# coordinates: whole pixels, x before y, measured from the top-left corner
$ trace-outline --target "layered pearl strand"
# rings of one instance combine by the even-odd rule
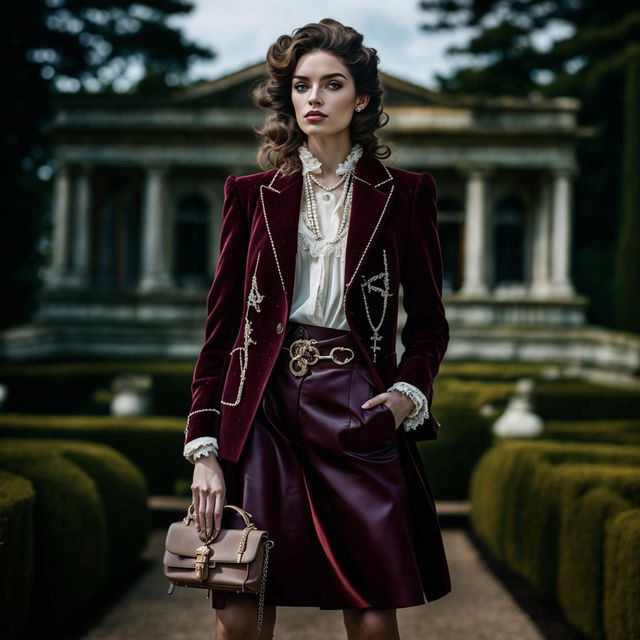
[[[361,145],[356,143],[345,162],[340,164],[336,174],[343,174],[337,183],[329,187],[321,182],[311,174],[311,171],[319,172],[320,168],[319,163],[304,143],[300,149],[300,155],[305,169],[303,173],[303,181],[305,201],[305,221],[308,227],[313,233],[316,239],[326,245],[337,244],[342,240],[348,227],[353,193],[353,174],[356,163],[362,152]],[[322,233],[318,216],[313,184],[317,185],[325,191],[331,192],[344,183],[344,191],[339,202],[343,207],[343,214],[335,238],[326,241]]]
[[[340,241],[344,234],[348,226],[352,197],[352,171],[341,179],[341,183],[346,181],[345,189],[341,201],[343,204],[343,215],[337,232],[335,238],[329,240],[325,240],[322,233],[317,212],[317,205],[312,184],[315,180],[307,173],[304,178],[304,188],[306,205],[305,210],[305,220],[308,226],[314,234],[317,240],[323,241],[327,244],[334,244]]]

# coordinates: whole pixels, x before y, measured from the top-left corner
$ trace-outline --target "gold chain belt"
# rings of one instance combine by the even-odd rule
[[[355,355],[353,350],[348,347],[336,346],[332,348],[329,354],[325,355],[321,355],[319,350],[315,345],[317,339],[300,339],[296,340],[288,347],[283,347],[283,349],[289,352],[291,359],[289,363],[289,369],[292,374],[297,377],[303,376],[308,372],[308,367],[313,365],[322,359],[330,359],[337,364],[344,365],[351,361]],[[341,360],[335,356],[339,351],[346,351],[350,352],[346,359]]]

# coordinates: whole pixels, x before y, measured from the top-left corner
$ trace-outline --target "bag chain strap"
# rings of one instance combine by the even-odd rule
[[[274,541],[269,539],[264,542],[264,552],[261,583],[259,594],[257,625],[258,635],[261,632],[263,619],[264,600],[268,567],[269,550],[274,546]],[[245,528],[242,535],[237,555],[237,560],[239,563],[243,553],[246,549],[246,545],[249,532],[257,528],[255,524],[249,522],[248,518],[251,514],[233,505],[224,505],[224,508],[232,508],[239,512],[245,520]],[[189,525],[191,519],[196,519],[194,514],[195,508],[193,502],[189,507],[188,512],[183,521],[184,524]],[[210,552],[211,550],[207,545],[216,537],[212,535],[201,548]],[[173,582],[170,588],[170,594],[173,590],[174,586]],[[211,594],[211,588],[207,593],[207,599]],[[208,563],[204,562],[207,571],[208,569]]]
[[[274,542],[271,539],[264,542],[264,549],[263,568],[261,584],[259,595],[257,626],[257,631],[259,635],[262,629],[263,615],[264,601],[268,563],[269,550],[274,546]]]

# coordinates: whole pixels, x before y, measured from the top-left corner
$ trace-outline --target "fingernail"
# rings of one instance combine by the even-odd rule
[[[361,404],[361,408],[367,408],[369,407],[369,403],[367,400],[362,406]]]

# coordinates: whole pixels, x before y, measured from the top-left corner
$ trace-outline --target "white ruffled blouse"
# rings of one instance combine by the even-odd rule
[[[345,189],[343,184],[340,197],[333,192],[315,192],[316,208],[323,239],[318,241],[306,222],[305,210],[306,204],[304,189],[301,197],[298,230],[298,248],[295,271],[295,281],[289,320],[296,322],[345,330],[349,329],[342,305],[344,286],[344,269],[346,242],[349,223],[345,224],[340,242],[328,243],[336,237],[344,212]],[[423,393],[415,386],[403,381],[397,381],[387,391],[397,390],[408,396],[414,402],[415,408],[403,421],[405,430],[416,429],[428,416],[428,402]],[[218,443],[215,437],[201,437],[186,444],[183,456],[193,463],[201,456],[218,453]],[[302,163],[302,173],[321,173],[321,163],[312,153],[305,142],[297,149]],[[361,144],[355,144],[343,162],[339,164],[336,174],[341,175],[354,169],[363,152]]]
[[[318,240],[306,220],[306,201],[304,190],[301,199],[298,229],[298,250],[296,260],[295,281],[289,320],[296,322],[345,330],[349,329],[342,307],[342,293],[344,289],[344,264],[348,227],[348,221],[344,227],[339,240],[337,234],[345,214],[350,215],[344,209],[346,190],[344,182],[339,196],[333,191],[318,191],[314,193],[318,218],[323,239]],[[302,174],[321,172],[321,163],[310,151],[304,142],[298,150],[302,165]],[[335,173],[340,176],[354,169],[363,152],[361,145],[355,144],[345,160],[339,165]]]

